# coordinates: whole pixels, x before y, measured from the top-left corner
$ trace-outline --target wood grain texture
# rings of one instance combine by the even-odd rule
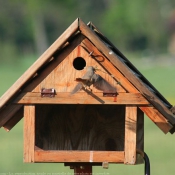
[[[77,31],[78,31],[78,26],[79,28],[78,21],[80,19],[76,19],[54,43],[43,53],[29,69],[13,84],[3,95],[0,100],[0,108],[2,108],[2,107],[15,93],[20,90],[20,89],[26,82],[28,80],[36,73],[39,68],[51,58],[55,51],[56,52],[70,37],[71,36]]]
[[[34,155],[35,139],[35,106],[33,105],[28,105],[24,106],[24,162],[34,162]]]
[[[139,91],[131,84],[125,76],[123,76],[116,66],[111,63],[106,56],[101,53],[97,48],[94,48],[94,45],[87,39],[86,39],[82,41],[81,45],[89,52],[93,50],[94,51],[92,57],[101,64],[104,68],[106,70],[116,78],[116,79],[127,92],[138,93]],[[167,120],[157,109],[149,107],[140,108],[141,110],[146,113],[146,114],[161,130],[165,133],[166,133],[173,127]],[[157,113],[156,114],[156,115],[153,114]]]
[[[41,88],[43,87],[42,82],[46,81],[44,80],[60,63],[64,59],[70,54],[72,50],[73,50],[77,47],[84,37],[79,35],[76,38],[76,40],[72,40],[72,42],[60,53],[58,58],[52,57],[56,59],[53,59],[42,68],[38,69],[36,74],[22,89],[19,94],[25,92],[30,92],[32,91],[37,92],[41,92]],[[22,108],[23,105],[17,105],[9,104],[2,109],[1,108],[0,115],[0,127],[1,127],[12,118],[19,109]],[[51,87],[48,85],[45,86]]]
[[[120,70],[125,77],[129,77],[128,81],[129,80],[147,99],[149,101],[155,106],[157,110],[161,113],[173,124],[175,124],[175,117],[168,108],[165,107],[165,106],[160,99],[157,98],[157,96],[147,89],[143,83],[130,71],[129,70],[120,60],[121,59],[117,59],[117,56],[114,54],[109,54],[110,52],[110,48],[106,47],[106,46],[94,33],[89,27],[80,20],[79,23],[80,29],[83,34],[102,52],[105,56],[109,58],[112,63],[116,66],[118,70]]]
[[[1,110],[0,115],[0,127],[1,127],[11,119],[15,114],[15,113],[19,111],[22,106],[23,105],[18,104],[20,105],[11,104],[9,105],[8,105]]]
[[[147,115],[149,115],[149,117],[162,131],[166,134],[169,132],[170,128],[174,127],[169,123],[167,119],[153,107],[143,107],[143,106],[139,108]]]
[[[136,151],[138,151],[138,150],[143,153],[144,153],[144,112],[139,108],[137,108],[137,126],[136,141]],[[136,164],[140,164],[144,163],[143,155],[142,157],[140,154],[136,154]]]
[[[101,162],[118,163],[123,163],[124,161],[124,152],[122,151],[46,151],[36,150],[35,153],[35,162],[92,162]]]
[[[8,119],[8,123],[7,121],[3,126],[6,131],[10,131],[23,117],[24,111],[22,106],[13,116],[9,121]]]
[[[44,150],[79,150],[118,151],[124,151],[124,134],[125,112],[125,105],[62,105],[36,105],[36,146]]]
[[[41,93],[28,92],[30,93],[25,93],[21,94],[18,98],[15,99],[14,103],[21,104],[129,104],[142,105],[146,106],[150,105],[147,100],[145,100],[141,94],[137,93],[120,93],[116,96],[118,97],[103,97],[103,93],[102,92],[92,93],[89,92],[89,94],[85,92],[79,92],[74,95],[70,95],[70,93],[66,93],[62,92],[56,94],[54,98],[44,97],[42,99],[41,94]]]
[[[55,64],[56,66],[49,71],[49,74],[45,69],[45,76],[38,86],[32,91],[34,92],[38,92],[43,88],[53,88],[58,92],[70,92],[73,90],[77,83],[75,80],[76,78],[80,78],[86,73],[86,69],[78,70],[73,66],[73,63],[76,58],[79,57],[83,58],[86,64],[86,66],[90,66],[99,67],[97,68],[101,70],[96,73],[100,75],[111,84],[116,87],[118,85],[114,78],[106,72],[102,66],[95,60],[91,57],[90,57],[88,52],[81,47],[81,46],[77,44],[73,46],[77,48],[71,50],[71,53],[67,54],[67,49],[65,48],[62,54],[59,54],[57,59],[59,59],[62,61],[58,63],[60,64]],[[92,91],[95,92],[100,92],[100,91],[92,87]],[[84,38],[83,37],[82,34],[80,37]],[[62,59],[60,59],[63,55],[64,55]]]
[[[126,92],[127,82],[129,81],[125,81],[125,84],[123,84],[123,79],[127,79],[123,76],[122,77],[120,72],[119,74],[118,71],[114,65],[112,65],[112,64],[108,59],[108,58],[103,55],[87,38],[85,38],[81,43],[82,48],[88,52],[88,53],[93,52],[91,56],[91,58],[98,62],[109,75],[114,76],[112,77],[116,80],[117,84],[117,92]],[[123,86],[124,85],[126,86]]]
[[[124,163],[126,164],[130,164],[132,165],[136,163],[136,141],[137,125],[137,107],[133,106],[126,106],[125,121],[125,158]]]

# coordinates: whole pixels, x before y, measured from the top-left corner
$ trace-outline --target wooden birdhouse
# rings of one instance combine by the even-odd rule
[[[36,61],[10,88],[0,99],[0,126],[9,131],[14,127],[23,116],[24,118],[24,162],[47,162],[82,163],[116,163],[133,164],[142,163],[142,156],[139,155],[144,152],[144,113],[165,133],[169,132],[173,133],[175,126],[175,117],[171,110],[172,106],[130,62],[92,23],[84,24],[80,19],[76,19],[70,26]],[[90,65],[97,71],[93,72],[98,75],[112,86],[116,88],[116,92],[109,92],[96,88],[91,78],[88,80],[91,86],[87,87],[85,83],[75,81],[79,79],[86,81],[82,79]],[[80,89],[72,95],[72,91],[78,83],[82,83]]]

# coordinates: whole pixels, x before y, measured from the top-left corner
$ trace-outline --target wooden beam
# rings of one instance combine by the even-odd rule
[[[0,113],[0,127],[1,127],[11,119],[15,114],[15,113],[19,111],[22,106],[23,105],[17,104],[19,105],[13,104],[9,104],[9,105],[3,108]]]
[[[144,112],[139,108],[137,108],[137,127],[136,142],[137,142],[136,145],[136,149],[138,152],[138,150],[143,153],[144,153]],[[136,164],[140,164],[144,163],[144,161],[143,156],[142,156],[139,154],[137,154]]]
[[[122,151],[47,151],[35,150],[35,162],[92,162],[100,162],[119,163],[123,163],[124,161],[124,152]]]
[[[132,164],[132,165],[136,163],[136,141],[137,125],[137,107],[133,106],[126,106],[125,121],[125,152],[125,158],[124,163],[127,164]]]
[[[32,91],[42,82],[44,78],[48,76],[53,69],[60,64],[60,62],[68,56],[71,52],[84,38],[82,35],[78,35],[75,41],[71,42],[71,43],[67,48],[66,47],[64,52],[60,53],[59,58],[57,58],[51,61],[48,66],[44,69],[44,71],[39,72],[35,78],[33,78],[30,84],[23,89],[23,92],[28,92]],[[20,108],[22,108],[22,105],[18,105],[8,104],[8,106],[5,106],[2,110],[1,108],[0,115],[0,127],[1,127],[11,119]],[[41,90],[40,88],[39,92]]]
[[[28,105],[24,106],[24,162],[34,162],[34,155],[35,139],[35,106],[33,105]]]
[[[147,88],[145,86],[142,81],[131,72],[124,63],[121,62],[119,58],[117,60],[117,55],[113,54],[109,54],[111,50],[102,42],[98,36],[94,34],[94,33],[85,23],[80,20],[79,23],[80,29],[82,33],[83,34],[100,50],[102,54],[104,54],[107,58],[111,59],[110,60],[125,77],[129,77],[129,80],[147,99],[148,100],[155,106],[157,110],[161,113],[173,124],[175,124],[175,117],[167,107],[165,107],[165,106],[159,98]]]
[[[92,58],[96,60],[100,65],[102,65],[109,74],[113,75],[113,76],[119,83],[122,87],[126,89],[127,92],[134,93],[139,93],[139,92],[128,80],[125,76],[123,76],[116,66],[111,63],[108,59],[108,58],[103,55],[88,39],[84,39],[81,44],[84,49],[88,52],[92,52],[93,50]],[[173,126],[169,123],[167,119],[156,109],[152,107],[147,107],[141,108],[140,106],[140,108],[155,124],[165,133],[172,129]]]
[[[52,98],[44,97],[42,98],[40,93],[35,93],[30,92],[26,93],[22,93],[19,97],[15,99],[14,103],[19,104],[127,104],[142,105],[146,105],[146,106],[150,105],[148,101],[144,99],[142,95],[138,93],[120,93],[116,96],[118,97],[103,97],[103,93],[91,93],[87,94],[86,92],[78,92],[78,93],[74,95],[70,95],[70,93],[63,93],[65,92],[58,93]]]
[[[6,131],[10,131],[23,117],[24,111],[23,112],[23,107],[21,107],[13,116],[10,120],[3,125],[3,126]]]
[[[75,32],[79,30],[79,24],[78,26],[79,20],[80,19],[76,19],[65,31],[48,49],[43,53],[29,69],[13,84],[3,95],[0,100],[0,108],[2,108],[5,103],[18,91],[19,91],[22,86],[26,83],[26,81],[30,79],[44,63],[48,61],[54,53],[55,52],[72,36]]]
[[[149,116],[150,119],[162,130],[165,134],[169,132],[170,128],[172,128],[173,127],[164,116],[160,113],[153,107],[142,107],[144,106],[140,107],[141,110],[148,116]]]

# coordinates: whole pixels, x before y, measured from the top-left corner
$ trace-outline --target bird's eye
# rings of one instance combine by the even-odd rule
[[[80,57],[76,57],[73,61],[73,67],[77,70],[83,70],[86,65],[86,60],[85,62],[84,58]]]

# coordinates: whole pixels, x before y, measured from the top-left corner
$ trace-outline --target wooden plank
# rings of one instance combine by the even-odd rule
[[[41,88],[39,84],[53,71],[55,67],[59,65],[61,61],[67,57],[71,52],[72,50],[76,48],[78,44],[82,41],[84,37],[82,35],[78,35],[80,36],[77,36],[76,40],[71,43],[65,50],[64,52],[60,53],[59,58],[53,60],[49,63],[48,67],[45,68],[44,71],[40,72],[36,76],[31,82],[28,86],[23,89],[23,92],[34,91],[40,92],[41,90]],[[23,106],[21,105],[13,105],[9,104],[9,105],[3,108],[0,112],[0,127],[2,127],[7,121],[11,119],[16,112]]]
[[[36,150],[35,153],[35,162],[92,162],[101,162],[118,163],[123,163],[124,161],[124,152],[122,151],[46,151]]]
[[[21,105],[17,104],[19,105],[11,104],[7,106],[1,110],[0,117],[0,127],[1,127],[10,120],[17,111],[21,109],[20,108],[23,106]]]
[[[169,132],[169,131],[173,126],[168,122],[169,121],[165,119],[167,118],[163,118],[165,117],[154,108],[152,107],[143,107],[143,106],[139,108],[147,115],[149,115],[149,118],[162,130],[165,134]]]
[[[34,162],[34,155],[35,139],[35,106],[33,105],[28,105],[24,106],[24,162]]]
[[[3,125],[3,126],[6,131],[10,131],[23,117],[24,111],[23,112],[23,107],[21,107],[13,116],[10,120]]]
[[[73,73],[68,64],[71,64],[70,63],[70,59],[68,58],[75,56],[74,58],[76,58],[76,50],[77,46],[81,43],[84,38],[84,36],[82,35],[77,35],[77,37],[65,48],[64,49],[59,55],[56,55],[54,59],[50,63],[44,70],[39,72],[38,76],[22,91],[27,92],[31,91],[36,92],[41,92],[42,87],[47,88],[55,88],[58,93],[61,89],[67,89],[68,85],[69,87],[71,83],[65,83],[67,80],[68,75],[70,75],[70,73],[75,74],[75,69],[74,69],[72,65],[72,68],[74,71]],[[61,82],[60,82],[61,76],[64,80],[65,81],[64,84]],[[64,63],[64,65],[66,66],[61,65],[63,64],[63,62],[66,62],[67,64]],[[71,81],[75,82],[75,78]],[[50,80],[48,79],[51,78],[52,82],[52,84]],[[64,71],[64,75],[63,73]]]
[[[78,31],[78,23],[79,19],[76,19],[54,43],[45,51],[23,75],[7,90],[3,95],[0,100],[0,108],[2,108],[2,107],[15,93],[20,90],[20,89],[26,82],[28,80],[37,72],[38,68],[39,68],[46,62],[50,59],[54,52],[58,50],[70,37],[71,36],[77,31]]]
[[[133,106],[126,106],[125,121],[125,152],[125,158],[124,163],[126,164],[130,164],[132,165],[136,163],[136,141],[137,125],[137,107]]]
[[[122,87],[126,89],[127,92],[134,93],[139,93],[139,91],[130,83],[126,77],[122,75],[120,71],[109,61],[108,60],[103,54],[99,52],[97,48],[95,48],[93,44],[87,39],[85,39],[81,44],[83,48],[86,48],[86,51],[89,52],[93,51],[93,53],[92,57],[102,65],[110,74],[114,76],[119,83],[120,83]],[[158,110],[154,108],[146,107],[142,108],[140,107],[141,110],[146,113],[147,116],[165,133],[166,133],[173,127]],[[156,113],[156,115],[154,115],[152,114]],[[157,121],[158,119],[158,123]]]
[[[136,141],[137,145],[136,143],[136,149],[138,152],[138,150],[143,153],[144,153],[144,112],[139,108],[137,108],[137,128]],[[140,164],[144,163],[143,156],[142,156],[139,154],[137,154],[136,164]]]
[[[92,55],[90,56],[99,63],[105,70],[107,72],[118,82],[117,89],[118,92],[124,92],[129,91],[125,89],[128,89],[129,84],[131,83],[127,81],[127,80],[122,74],[118,72],[117,68],[113,65],[112,64],[102,53],[100,53],[98,49],[87,39],[87,38],[82,41],[81,46],[89,53],[93,51]],[[135,91],[133,90],[136,88],[132,87],[134,88],[131,87],[131,90]]]
[[[87,25],[80,20],[79,23],[80,29],[82,33],[83,34],[101,51],[104,55],[110,59],[110,60],[118,69],[125,77],[129,77],[129,79],[128,79],[143,95],[155,106],[157,110],[161,113],[173,124],[175,124],[175,117],[167,107],[165,107],[165,106],[160,99],[158,99],[156,95],[150,91],[149,91],[148,87],[147,89],[141,80],[137,77],[128,69],[126,65],[121,62],[119,58],[117,59],[116,60],[117,56],[114,54],[109,54],[111,50],[100,40],[98,36],[95,35]]]
[[[34,93],[31,92],[27,93],[22,93],[19,97],[15,99],[14,103],[21,104],[126,104],[145,105],[151,105],[143,97],[141,94],[137,93],[120,93],[116,96],[118,97],[103,97],[103,93],[93,93],[88,94],[84,92],[78,92],[78,93],[74,95],[70,95],[70,93],[57,93],[54,98],[50,98],[46,97],[42,98],[40,93]]]

